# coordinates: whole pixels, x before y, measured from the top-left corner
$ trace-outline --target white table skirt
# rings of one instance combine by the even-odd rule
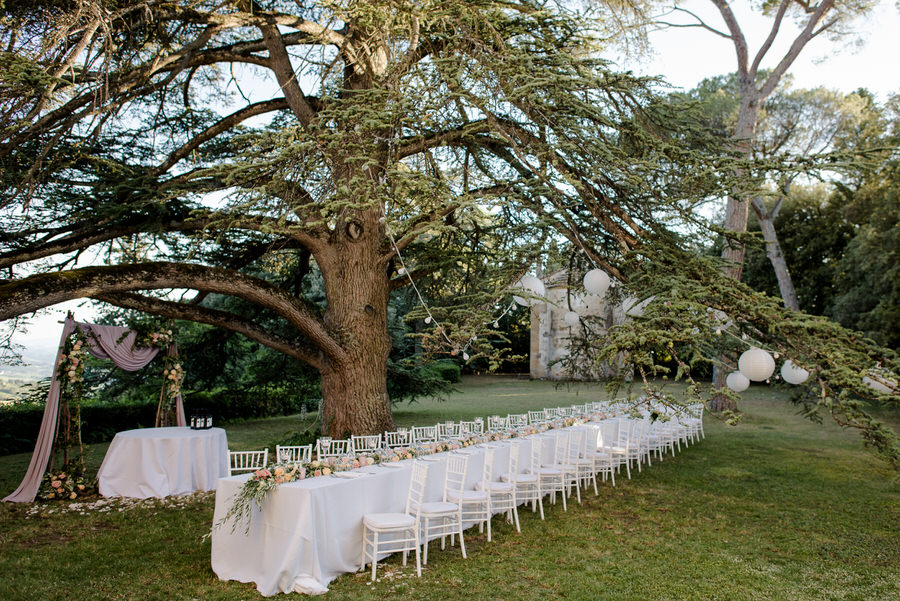
[[[216,487],[218,479],[228,474],[228,452],[226,432],[222,429],[192,430],[187,427],[168,427],[131,430],[118,433],[111,443],[98,473],[100,494],[106,497],[124,497],[139,498],[162,497],[211,490]]]
[[[369,466],[355,471],[366,472],[367,476],[354,479],[320,477],[285,484],[270,492],[262,504],[262,509],[254,508],[249,524],[240,524],[232,531],[232,523],[213,529],[211,557],[213,570],[220,579],[255,583],[258,591],[265,596],[296,591],[313,594],[326,593],[328,583],[342,573],[354,572],[359,569],[362,545],[362,518],[366,513],[404,512],[414,459],[397,463],[402,467]],[[246,474],[219,479],[213,524],[225,516],[235,495],[250,475]],[[447,452],[427,456],[429,467],[426,488],[426,502],[442,499]],[[481,480],[485,454],[482,444],[462,450],[469,453],[467,488],[472,488]],[[510,441],[487,443],[496,447],[493,470],[495,480],[508,469]],[[531,436],[514,439],[521,443],[519,464],[521,472],[530,464],[531,440]],[[545,463],[551,461],[554,445],[545,445],[542,451]],[[563,430],[552,430],[535,436],[554,437]],[[596,435],[597,427],[588,425],[588,429]]]

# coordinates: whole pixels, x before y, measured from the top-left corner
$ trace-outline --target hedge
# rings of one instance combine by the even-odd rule
[[[192,410],[204,408],[211,412],[215,425],[236,420],[299,413],[304,400],[269,389],[243,391],[220,389],[215,391],[187,392],[184,398],[185,412],[188,417]],[[87,444],[110,441],[119,431],[152,426],[155,420],[158,400],[128,402],[98,402],[89,400],[82,404],[82,439]],[[0,407],[0,455],[32,452],[43,416],[44,403],[16,403]],[[316,411],[318,399],[305,401],[309,410]]]

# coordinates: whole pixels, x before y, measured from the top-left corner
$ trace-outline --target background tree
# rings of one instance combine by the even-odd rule
[[[636,116],[652,98],[640,81],[613,73],[587,54],[593,43],[590,22],[562,8],[529,2],[338,3],[153,1],[109,3],[83,0],[72,3],[6,3],[2,33],[4,70],[0,94],[0,162],[4,184],[0,265],[9,275],[0,285],[0,320],[70,299],[88,297],[126,309],[227,328],[314,367],[320,375],[326,425],[332,434],[375,432],[393,427],[385,375],[391,350],[388,309],[391,292],[432,274],[457,302],[438,314],[424,346],[449,348],[452,355],[490,326],[495,302],[547,238],[547,225],[556,219],[554,202],[573,196],[566,188],[582,189],[585,213],[604,234],[604,245],[628,250],[648,228],[662,189],[651,185],[681,159],[675,146],[656,149],[652,126]],[[305,296],[303,283],[315,269],[321,274],[324,304]],[[215,295],[232,296],[255,309],[215,302]],[[273,263],[291,264],[289,271],[267,269]]]
[[[707,22],[695,13],[676,3],[667,15],[677,20],[657,19],[656,24],[661,26],[697,28],[727,40],[733,45],[736,61],[736,88],[739,105],[736,119],[731,133],[735,149],[746,156],[751,154],[763,103],[773,94],[797,58],[810,41],[823,34],[834,36],[847,35],[855,19],[870,10],[878,2],[842,2],[835,0],[822,0],[814,4],[797,0],[783,0],[761,3],[760,11],[771,18],[771,27],[765,40],[755,51],[750,47],[741,25],[730,4],[724,0],[710,0],[721,18],[721,24]],[[746,232],[749,205],[753,208],[761,222],[767,223],[770,217],[764,203],[752,187],[734,188],[726,203],[725,228],[734,232]],[[786,306],[797,309],[788,270],[783,262],[783,256],[774,253],[771,257]],[[737,240],[731,240],[723,250],[722,256],[727,262],[727,273],[736,279],[740,278],[745,247]],[[763,64],[776,42],[791,35],[785,33],[785,19],[793,20],[798,29],[785,52],[773,61],[774,66],[764,71]],[[778,243],[775,231],[765,226],[763,232],[767,242]]]

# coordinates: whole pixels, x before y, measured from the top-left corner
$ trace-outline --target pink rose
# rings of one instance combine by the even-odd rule
[[[58,489],[60,488],[62,483],[60,481],[56,480],[51,482],[51,486],[56,489]]]
[[[267,478],[271,476],[271,473],[266,469],[261,469],[254,472],[254,476],[261,479],[263,478]]]
[[[316,469],[318,470],[315,470],[313,475],[316,477],[322,476],[322,470],[320,469]]]

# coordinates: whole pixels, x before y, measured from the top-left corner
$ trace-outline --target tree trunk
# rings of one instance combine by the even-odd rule
[[[375,434],[394,429],[386,381],[387,365],[391,342],[387,327],[387,311],[390,288],[382,244],[385,236],[376,214],[364,214],[357,220],[349,220],[319,259],[325,282],[327,308],[324,318],[326,325],[346,353],[341,359],[331,359],[321,371],[324,427],[331,436],[343,438],[349,434]]]
[[[774,225],[774,219],[778,212],[764,212],[759,210],[754,200],[754,208],[757,214],[760,226],[766,245],[766,253],[774,269],[782,300],[787,308],[799,311],[799,306],[797,296],[787,264],[779,243]]]
[[[739,74],[740,100],[739,114],[734,136],[735,148],[746,157],[750,157],[752,140],[757,122],[760,99],[751,77]],[[725,228],[736,233],[746,232],[750,204],[747,199],[747,191],[735,185],[726,203]],[[745,248],[742,243],[727,240],[720,256],[727,262],[722,268],[726,275],[736,280],[740,280],[744,261]],[[734,402],[718,392],[710,400],[709,407],[711,411],[735,410],[736,406]],[[717,365],[713,368],[713,384],[716,391],[726,388],[727,371]],[[735,173],[737,181],[745,178],[749,175],[742,169]],[[722,362],[727,362],[729,357],[721,357]]]
[[[741,102],[734,137],[735,148],[746,157],[750,157],[752,140],[757,122],[760,99],[752,81],[739,81]],[[726,203],[725,226],[727,230],[738,233],[746,232],[749,212],[749,204],[747,200],[747,191],[741,187],[736,183]],[[727,276],[740,280],[743,264],[745,251],[743,243],[727,240],[720,257],[726,260],[724,270]],[[735,173],[736,180],[744,179],[749,175],[742,169]]]
[[[731,399],[721,394],[715,394],[710,400],[708,407],[710,411],[717,412],[736,409],[736,403]],[[726,380],[728,373],[726,369],[718,365],[714,365],[713,370],[713,384],[717,391],[726,388]]]

